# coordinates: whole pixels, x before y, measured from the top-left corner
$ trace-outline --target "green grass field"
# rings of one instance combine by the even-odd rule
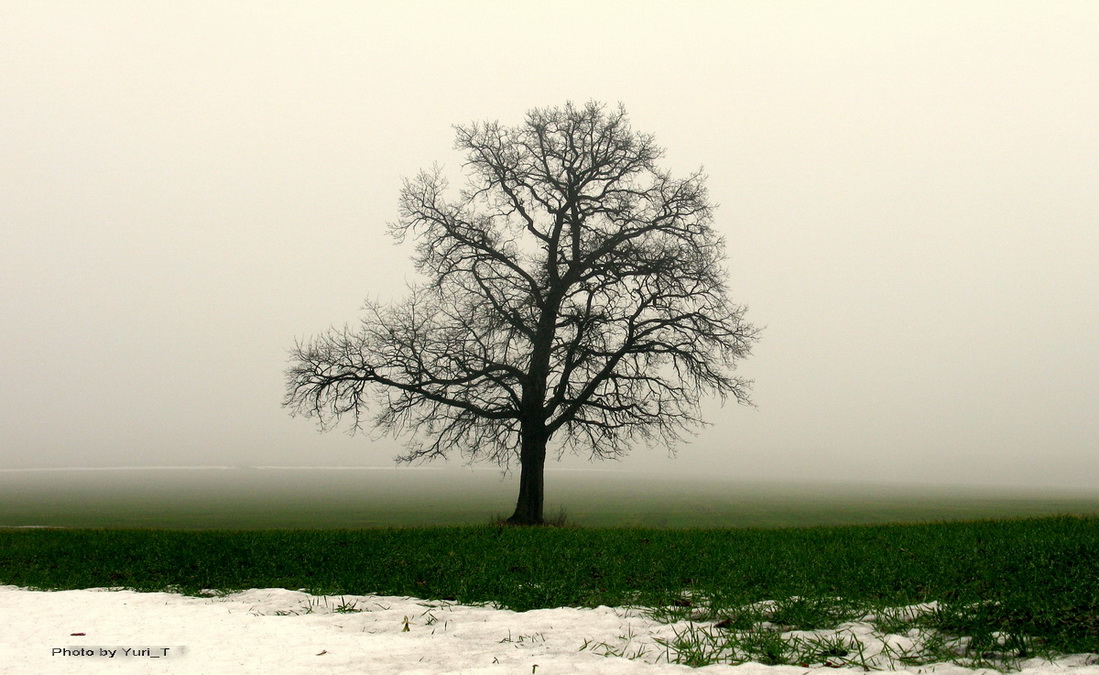
[[[726,640],[770,640],[753,659],[779,659],[784,652],[770,632],[750,629],[762,619],[752,602],[778,600],[767,621],[809,630],[877,610],[883,630],[903,632],[914,627],[973,637],[962,656],[967,662],[997,665],[1036,654],[1099,652],[1099,518],[1060,516],[1051,518],[900,525],[759,529],[513,528],[487,526],[337,530],[0,530],[0,583],[40,589],[107,587],[199,593],[203,588],[227,591],[259,587],[279,587],[332,595],[384,594],[451,600],[462,603],[492,602],[516,610],[566,606],[630,605],[658,608],[662,618],[721,621]],[[724,648],[713,648],[714,633],[686,634],[673,648],[680,662],[698,665],[721,659]],[[938,610],[920,619],[902,619],[881,609],[937,600]]]
[[[913,665],[943,660],[1005,668],[1027,656],[1099,651],[1099,497],[1066,492],[852,485],[794,485],[680,479],[612,473],[547,473],[547,515],[563,508],[574,528],[495,528],[488,523],[511,510],[516,479],[501,480],[494,472],[330,471],[237,470],[215,471],[11,472],[1,475],[0,584],[43,589],[110,587],[192,593],[278,587],[331,595],[402,595],[467,603],[490,602],[516,610],[566,606],[643,606],[661,620],[710,621],[711,628],[692,629],[668,647],[677,662],[693,665],[721,662],[801,663],[810,650],[843,651],[842,645],[782,641],[775,630],[831,626],[870,613],[882,632],[935,631],[937,647],[904,658]],[[900,617],[887,608],[936,602],[936,611],[922,617]],[[960,652],[952,640],[959,635],[972,638]],[[777,601],[766,613],[756,602]]]

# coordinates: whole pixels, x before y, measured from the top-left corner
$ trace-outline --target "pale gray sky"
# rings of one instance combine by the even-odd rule
[[[662,450],[640,448],[620,467],[740,477],[1099,486],[1099,2],[1057,2],[506,2],[0,2],[0,346],[0,468],[133,465],[386,465],[397,451],[392,441],[323,433],[280,407],[288,350],[296,339],[357,318],[364,297],[397,298],[413,275],[410,246],[395,247],[384,230],[395,217],[400,179],[439,161],[458,180],[461,158],[453,149],[453,124],[489,119],[518,124],[527,109],[592,99],[625,104],[636,130],[653,133],[668,150],[664,165],[680,176],[704,165],[719,227],[728,240],[731,293],[767,331],[740,373],[756,380],[754,408],[708,406],[709,427],[671,461]]]

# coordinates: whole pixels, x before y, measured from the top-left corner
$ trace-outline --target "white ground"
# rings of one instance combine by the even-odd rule
[[[558,675],[563,674],[735,673],[739,675],[802,675],[808,672],[833,673],[835,669],[747,664],[737,666],[715,665],[697,669],[667,663],[665,650],[653,641],[657,637],[670,638],[687,624],[665,625],[651,620],[638,611],[603,607],[592,609],[559,608],[521,612],[386,596],[319,597],[281,589],[252,590],[221,597],[192,598],[168,593],[140,593],[99,589],[75,591],[38,592],[0,585],[0,673],[143,673],[232,674],[359,673],[436,675],[441,673]],[[1023,663],[1025,675],[1099,675],[1093,657],[1078,655],[1052,663],[1035,660]],[[951,664],[916,667],[908,672],[970,675],[973,671]],[[602,655],[608,648],[631,655],[644,651],[639,659]],[[853,623],[847,630],[858,635],[861,626]]]

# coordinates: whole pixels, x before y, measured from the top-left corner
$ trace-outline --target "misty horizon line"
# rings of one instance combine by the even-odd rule
[[[598,473],[634,478],[660,479],[681,482],[723,483],[732,486],[782,486],[786,488],[799,486],[814,494],[820,493],[821,488],[856,488],[875,492],[883,489],[969,491],[991,495],[1010,491],[1033,498],[1038,493],[1055,494],[1099,495],[1097,487],[1076,485],[970,483],[946,481],[917,481],[861,480],[857,478],[811,479],[794,477],[780,478],[767,478],[755,476],[702,475],[680,472],[666,472],[628,468],[545,467],[547,473],[577,474]],[[499,467],[481,466],[415,466],[387,465],[383,466],[343,465],[153,465],[146,466],[125,465],[121,466],[102,466],[0,468],[0,475],[17,475],[78,473],[82,474],[140,472],[220,473],[241,472],[267,472],[271,473],[345,471],[437,474],[446,473],[494,474],[503,478],[518,478],[517,468],[504,473]]]

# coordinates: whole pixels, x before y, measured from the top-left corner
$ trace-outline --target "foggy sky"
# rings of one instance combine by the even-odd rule
[[[127,465],[388,465],[400,448],[391,439],[324,433],[280,408],[289,348],[299,339],[357,319],[364,298],[397,299],[415,278],[410,245],[395,246],[384,227],[396,218],[399,181],[437,162],[458,185],[462,158],[453,149],[453,125],[491,119],[517,125],[527,109],[593,99],[626,106],[635,130],[654,134],[667,153],[661,164],[680,177],[704,166],[719,230],[727,238],[730,295],[765,332],[738,374],[754,379],[754,408],[706,404],[711,424],[670,460],[663,449],[640,447],[616,468],[742,477],[1099,487],[1099,36],[1099,3],[951,2],[520,3],[0,2],[0,468]]]

